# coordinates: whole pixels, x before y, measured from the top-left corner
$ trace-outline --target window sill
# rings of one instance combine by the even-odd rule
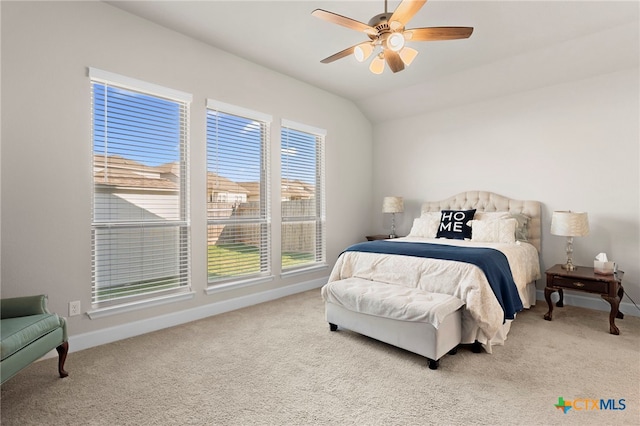
[[[281,273],[281,277],[287,277],[299,275],[308,273],[327,269],[328,265],[326,263],[322,263],[307,267],[303,267],[299,269],[294,269],[287,271]]]
[[[222,292],[240,288],[247,287],[259,284],[266,282],[273,281],[275,277],[272,275],[268,275],[270,276],[266,276],[249,279],[238,281],[226,282],[218,284],[209,284],[205,291],[206,295],[210,295]]]
[[[150,307],[172,303],[185,300],[193,299],[196,293],[190,290],[189,292],[169,295],[150,299],[141,300],[133,302],[95,309],[86,312],[90,319],[96,319],[142,309]]]

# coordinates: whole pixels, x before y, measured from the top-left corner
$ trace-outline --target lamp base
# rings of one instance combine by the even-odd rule
[[[563,266],[562,264],[562,269],[564,269],[568,271],[575,271],[576,269],[572,262],[573,244],[573,237],[569,236],[568,238],[567,236],[566,253],[566,262]]]

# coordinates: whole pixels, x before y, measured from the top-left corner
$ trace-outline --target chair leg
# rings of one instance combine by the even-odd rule
[[[69,346],[67,340],[60,345],[55,349],[57,350],[59,357],[58,368],[60,377],[63,378],[68,376],[68,374],[64,369],[64,364],[66,360],[67,355]]]

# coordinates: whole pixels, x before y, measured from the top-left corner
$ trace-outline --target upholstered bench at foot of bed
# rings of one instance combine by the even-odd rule
[[[441,357],[447,353],[454,353],[461,341],[461,311],[464,304],[461,300],[449,295],[427,292],[423,290],[351,277],[329,283],[322,288],[322,295],[325,301],[326,319],[329,323],[331,331],[336,331],[339,326],[423,356],[427,358],[430,369],[437,369]]]

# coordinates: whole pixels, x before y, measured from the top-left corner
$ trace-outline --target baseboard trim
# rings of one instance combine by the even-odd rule
[[[567,305],[603,311],[610,312],[611,308],[610,304],[600,297],[595,296],[591,297],[581,294],[577,294],[569,292],[564,292],[564,304]],[[621,302],[619,306],[619,310],[626,315],[640,317],[640,311],[634,304],[627,302]],[[536,296],[537,301],[541,301],[546,305],[543,289],[537,289]],[[552,294],[552,302],[556,303],[559,298],[557,292]]]
[[[232,299],[218,302],[160,316],[146,319],[108,328],[81,334],[69,337],[70,352],[78,351],[147,333],[235,310],[284,297],[320,287],[326,283],[329,278],[326,277],[282,287]],[[46,356],[57,356],[54,350]]]

